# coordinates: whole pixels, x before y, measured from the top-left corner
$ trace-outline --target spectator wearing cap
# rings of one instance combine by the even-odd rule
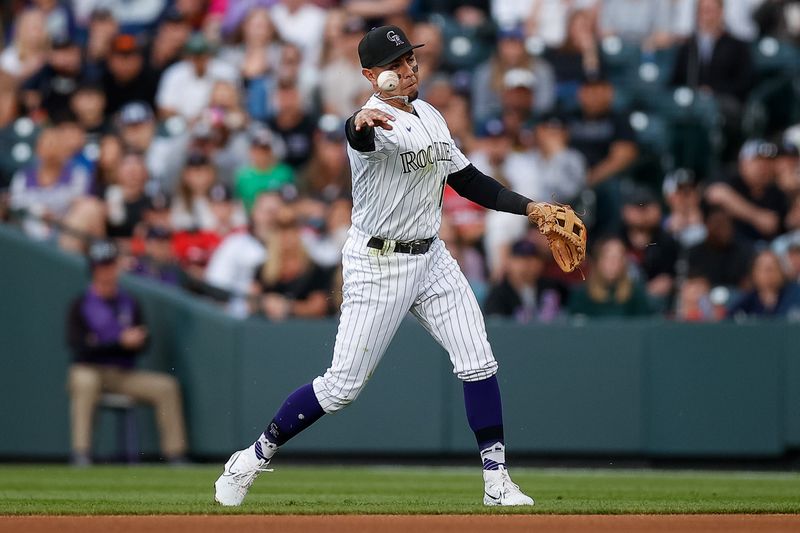
[[[317,130],[314,135],[313,151],[310,161],[297,181],[298,188],[302,194],[329,202],[341,197],[349,196],[351,181],[351,176],[345,146],[344,121],[338,116],[327,114],[322,116],[318,122]]]
[[[788,198],[794,198],[800,191],[800,150],[799,146],[788,139],[785,139],[777,145],[777,152],[774,165],[776,174],[776,184]]]
[[[595,233],[610,233],[617,230],[620,222],[619,217],[621,200],[619,178],[637,158],[639,153],[634,132],[626,117],[612,109],[614,90],[612,84],[599,73],[594,72],[586,75],[578,91],[579,110],[567,119],[571,146],[577,150],[585,157],[587,164],[587,183],[593,190],[596,197],[595,207],[591,209],[587,207],[590,223]]]
[[[297,171],[307,163],[311,155],[313,135],[316,129],[316,122],[304,105],[300,89],[296,84],[289,83],[287,84],[280,84],[274,94],[274,108],[276,112],[269,122],[270,128],[280,136],[286,148],[285,162]]]
[[[530,152],[513,151],[513,142],[502,120],[494,117],[480,126],[474,150],[469,153],[469,158],[478,169],[507,185],[511,183],[513,174],[522,171],[524,176],[529,176],[531,163]],[[501,279],[507,248],[516,240],[523,236],[528,226],[526,222],[510,214],[497,211],[490,211],[485,214],[485,233],[483,239],[483,246],[491,277],[496,281]],[[450,195],[450,187],[445,194]]]
[[[103,83],[108,100],[107,110],[108,114],[115,114],[127,104],[136,101],[145,103],[152,108],[155,102],[155,97],[159,79],[158,74],[149,67],[146,61],[142,44],[136,36],[128,34],[120,34],[113,38],[108,56],[104,66]]]
[[[138,225],[142,222],[144,212],[150,204],[150,200],[145,191],[145,187],[148,181],[148,173],[142,156],[136,152],[128,152],[121,159],[116,176],[116,182],[106,188],[104,196],[107,209],[106,230],[107,237],[118,239],[131,239]]]
[[[504,162],[512,151],[512,142],[501,118],[492,118],[481,124],[478,130],[474,149],[469,152],[469,158],[478,169],[485,173],[496,177],[499,181],[508,184],[509,182],[505,174]]]
[[[763,250],[755,257],[750,274],[752,289],[742,294],[729,308],[728,315],[734,319],[749,318],[788,318],[796,320],[800,317],[800,285],[787,279],[779,256],[771,250]]]
[[[643,285],[629,275],[624,241],[616,237],[601,238],[596,242],[591,259],[591,268],[585,283],[574,288],[569,297],[569,314],[591,318],[610,317],[632,317],[649,315],[651,311]]]
[[[284,150],[283,141],[274,133],[265,127],[257,127],[252,131],[249,164],[240,168],[236,173],[235,184],[236,196],[241,199],[247,212],[250,212],[257,196],[264,191],[277,191],[286,185],[294,183],[294,172],[291,167],[281,161]]]
[[[246,225],[246,215],[242,204],[239,199],[234,197],[231,187],[223,183],[218,182],[213,186],[209,192],[210,207],[213,215],[217,222],[214,230],[221,238],[228,234],[244,229]]]
[[[160,75],[170,66],[180,61],[183,49],[191,34],[191,26],[185,17],[173,6],[165,11],[158,25],[148,51],[148,65]]]
[[[743,42],[735,38],[726,30],[723,9],[723,0],[697,0],[697,9],[696,30],[679,49],[672,75],[672,86],[687,86],[712,92],[719,100],[725,99],[722,106],[742,105],[753,80],[752,60],[749,47]]]
[[[365,31],[365,23],[360,17],[348,17],[344,11],[331,10],[326,21],[325,44],[321,66],[319,84],[321,102],[324,112],[340,116],[349,116],[354,108],[359,108],[364,87],[360,63],[353,50],[357,50],[359,42]],[[431,73],[436,66],[425,64],[425,68]]]
[[[564,291],[554,282],[542,277],[544,271],[545,263],[542,253],[532,241],[522,239],[517,241],[511,246],[509,259],[503,280],[491,287],[484,308],[487,316],[500,316],[513,319],[519,323],[528,323],[532,321],[552,321],[558,316],[564,303]]]
[[[9,74],[16,80],[21,81],[26,79],[38,72],[45,64],[48,54],[50,40],[46,28],[45,15],[40,9],[32,8],[24,11],[15,19],[14,32],[11,42],[0,54],[0,70]]]
[[[665,202],[668,209],[663,225],[664,229],[678,242],[684,250],[705,240],[706,233],[701,206],[701,195],[698,189],[694,173],[691,169],[679,168],[666,175],[663,181],[662,189]]]
[[[157,122],[152,110],[146,102],[136,101],[124,105],[117,114],[115,122],[121,139],[126,150],[143,153],[150,177],[163,190],[172,191],[176,186],[185,158],[187,138],[182,135],[170,137],[165,135],[157,135]]]
[[[161,226],[148,226],[144,233],[144,253],[136,257],[130,271],[136,275],[154,280],[169,286],[181,286],[184,282],[184,275],[177,262],[172,244],[172,233],[168,228]]]
[[[172,198],[170,194],[162,190],[155,190],[150,197],[150,201],[143,214],[143,221],[146,227],[156,227],[172,229],[170,223]]]
[[[680,251],[680,247],[670,234],[662,229],[662,211],[660,201],[651,190],[638,185],[630,191],[625,200],[622,211],[623,230],[621,235],[627,251],[630,263],[645,286],[653,308],[662,310],[666,309],[675,287],[676,267]]]
[[[500,95],[500,101],[503,114],[511,114],[520,117],[524,120],[531,116],[535,100],[535,94],[536,78],[531,70],[520,68],[514,68],[505,72],[502,82],[502,91]]]
[[[202,33],[194,33],[188,40],[183,49],[185,59],[167,68],[164,72],[159,83],[156,99],[159,114],[163,119],[177,114],[188,121],[195,120],[208,105],[215,82],[221,80],[238,83],[238,74],[234,66],[214,57],[214,47]]]
[[[269,98],[275,84],[277,71],[279,66],[282,46],[278,41],[277,31],[272,22],[267,7],[253,2],[236,2],[237,7],[249,6],[232,33],[233,44],[223,48],[220,54],[221,59],[236,66],[243,80],[245,105],[252,119],[265,121],[271,113],[268,107]]]
[[[704,197],[709,204],[720,207],[735,219],[736,237],[752,241],[769,240],[783,232],[788,206],[787,198],[776,184],[774,160],[777,154],[777,146],[760,139],[751,139],[742,146],[739,154],[738,173],[726,182],[713,183],[707,187]]]
[[[534,58],[527,53],[524,40],[524,35],[521,29],[503,30],[499,36],[496,50],[492,57],[476,69],[472,83],[472,115],[474,120],[479,123],[502,113],[501,101],[505,105],[503,95],[511,91],[521,92],[530,91],[529,107],[526,114],[549,111],[555,105],[555,79],[552,68],[543,58]]]
[[[143,153],[147,151],[153,141],[156,131],[156,124],[153,112],[146,102],[141,102],[137,101],[126,104],[120,110],[116,118],[117,124],[121,139],[127,148],[131,150]]]
[[[40,70],[25,81],[22,88],[41,102],[41,107],[51,116],[60,110],[69,108],[69,101],[72,95],[77,89],[82,79],[85,79],[85,71],[83,66],[81,49],[75,41],[68,37],[52,38],[51,49],[48,55],[47,62]]]
[[[91,463],[92,422],[98,401],[102,392],[121,393],[153,406],[161,438],[161,452],[167,460],[174,462],[183,461],[187,447],[180,389],[174,377],[165,373],[135,369],[136,358],[147,348],[149,334],[139,302],[118,285],[120,271],[117,249],[113,244],[100,240],[89,247],[88,255],[91,277],[89,288],[71,304],[67,319],[67,342],[73,353],[73,361],[69,368],[68,385],[70,400],[72,460],[75,465],[85,466]]]
[[[710,282],[712,287],[722,286],[728,288],[738,289],[744,286],[753,256],[753,248],[750,242],[735,238],[734,222],[731,216],[722,208],[712,206],[705,211],[705,225],[707,229],[707,235],[704,241],[689,248],[686,258],[688,271],[707,278]]]

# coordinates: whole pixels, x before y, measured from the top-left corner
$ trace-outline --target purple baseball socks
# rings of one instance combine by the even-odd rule
[[[293,437],[310,426],[325,414],[317,399],[311,384],[306,384],[294,391],[284,402],[264,432],[250,448],[257,458],[268,460],[277,452],[278,448],[284,444]]]
[[[469,426],[475,434],[480,452],[484,470],[496,470],[501,466],[505,466],[505,455],[501,400],[499,386],[496,375],[483,380],[463,383],[465,407]]]
[[[505,455],[501,398],[496,375],[483,380],[463,383],[464,397],[466,412],[470,427],[475,434],[482,460],[484,470],[496,470],[501,466],[505,466]],[[278,448],[322,417],[325,413],[319,404],[311,384],[306,384],[294,391],[284,402],[264,432],[250,448],[252,452],[258,459],[269,460],[276,453]]]

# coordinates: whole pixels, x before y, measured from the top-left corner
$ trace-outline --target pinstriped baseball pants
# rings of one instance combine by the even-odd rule
[[[332,362],[325,374],[314,379],[313,386],[317,399],[325,412],[330,413],[342,409],[356,398],[376,368],[407,312],[411,312],[421,324],[448,353],[456,376],[463,381],[477,381],[495,375],[498,366],[488,342],[483,316],[475,297],[458,265],[441,240],[436,239],[427,253],[415,255],[396,253],[381,255],[366,246],[370,236],[352,227],[343,251],[343,302]]]

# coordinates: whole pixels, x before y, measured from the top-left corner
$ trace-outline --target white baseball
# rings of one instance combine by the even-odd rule
[[[394,71],[388,70],[380,73],[377,79],[377,82],[380,89],[387,92],[390,92],[396,89],[399,84],[399,77]]]

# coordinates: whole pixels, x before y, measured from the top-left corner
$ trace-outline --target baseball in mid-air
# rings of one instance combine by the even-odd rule
[[[395,90],[399,84],[399,77],[394,71],[388,70],[380,73],[377,79],[378,86],[382,90],[388,92]]]

